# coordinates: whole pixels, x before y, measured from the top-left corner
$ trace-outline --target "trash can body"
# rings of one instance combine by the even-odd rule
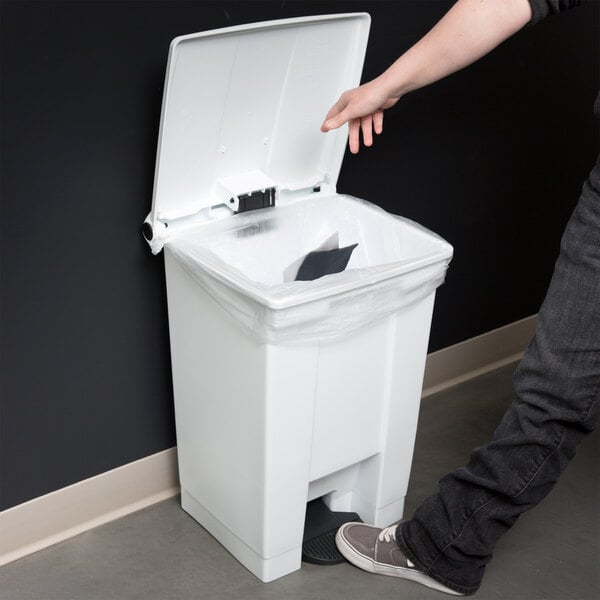
[[[332,510],[357,512],[364,521],[384,526],[401,518],[410,470],[435,290],[443,281],[453,250],[447,242],[412,222],[391,215],[367,202],[335,192],[347,138],[345,129],[322,135],[318,127],[332,99],[359,82],[370,22],[366,13],[310,17],[241,26],[175,38],[170,49],[160,128],[152,209],[144,224],[144,234],[154,254],[164,249],[182,506],[262,581],[269,581],[300,568],[306,502],[321,497]],[[333,237],[344,247],[356,244],[345,271],[308,281],[291,281],[284,276],[297,259]]]
[[[166,270],[182,506],[263,581],[269,581],[299,568],[306,502],[322,496],[332,510],[356,511],[364,521],[386,526],[402,517],[410,470],[435,291],[423,285],[420,271],[432,268],[444,272],[450,246],[407,222],[385,216],[352,198],[336,197],[303,200],[317,230],[320,213],[329,228],[336,226],[343,240],[352,234],[364,248],[364,255],[357,254],[350,263],[380,252],[377,247],[388,243],[375,234],[384,230],[378,220],[386,220],[399,241],[397,260],[404,270],[399,279],[418,277],[423,297],[373,321],[363,315],[364,324],[347,334],[328,339],[264,342],[264,334],[240,326],[217,295],[198,276],[199,271],[211,279],[211,261],[203,262],[182,239],[166,246]],[[196,246],[213,245],[237,247],[241,256],[249,256],[245,246],[261,243],[262,229],[239,237],[239,226],[227,240],[228,232],[196,238]],[[288,215],[269,209],[284,226],[278,237],[260,245],[266,256],[276,254],[281,242],[305,224],[296,206]],[[327,300],[328,308],[314,308],[330,314],[352,301],[331,295],[311,301],[314,305]],[[363,285],[376,297],[380,282]],[[263,311],[275,313],[288,309],[263,306]],[[336,223],[335,214],[352,216]],[[334,283],[346,273],[328,277]],[[186,235],[193,242],[196,234],[192,231]],[[431,263],[421,267],[424,255]],[[265,322],[277,322],[262,313]],[[396,281],[397,296],[403,295]],[[182,261],[181,245],[187,252]]]

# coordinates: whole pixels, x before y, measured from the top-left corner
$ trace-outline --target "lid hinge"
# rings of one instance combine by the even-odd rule
[[[249,193],[238,195],[238,202],[237,213],[241,213],[262,208],[267,208],[275,206],[276,192],[276,187],[269,187],[262,190],[256,190]],[[235,203],[235,199],[231,198],[230,203]]]
[[[276,183],[261,171],[246,172],[218,180],[214,190],[215,201],[212,206],[223,204],[235,213],[240,213],[275,206],[277,191]]]

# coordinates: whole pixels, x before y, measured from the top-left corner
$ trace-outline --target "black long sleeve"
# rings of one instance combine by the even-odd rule
[[[550,14],[558,14],[558,13],[575,7],[581,4],[583,0],[529,0],[532,10],[532,17],[530,23],[531,25],[535,24]]]

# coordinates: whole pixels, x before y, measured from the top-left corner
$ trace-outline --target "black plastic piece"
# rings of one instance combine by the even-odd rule
[[[271,187],[264,190],[259,190],[246,194],[240,195],[239,200],[238,213],[241,213],[257,209],[273,207],[275,204],[275,188]]]
[[[323,565],[341,564],[346,559],[340,554],[335,543],[335,535],[340,526],[348,522],[362,522],[358,514],[351,512],[332,512],[321,499],[311,501],[307,505],[302,552],[302,561],[309,563]]]
[[[314,251],[307,254],[300,266],[296,277],[296,281],[309,281],[314,280],[329,274],[338,273],[344,271],[351,257],[353,251],[359,244],[352,244],[352,245],[336,249],[321,251]]]
[[[151,224],[147,222],[146,221],[143,225],[142,230],[143,235],[146,240],[150,242],[152,240],[153,236],[153,230]]]

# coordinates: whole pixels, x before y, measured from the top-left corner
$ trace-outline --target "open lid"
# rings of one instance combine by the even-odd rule
[[[146,221],[155,231],[171,221],[197,214],[202,209],[227,203],[232,192],[242,193],[274,186],[282,193],[324,185],[335,189],[347,138],[347,127],[324,135],[319,128],[327,110],[344,90],[359,85],[371,18],[365,13],[356,13],[298,18],[258,23],[175,37],[170,46],[158,144],[152,211]]]

